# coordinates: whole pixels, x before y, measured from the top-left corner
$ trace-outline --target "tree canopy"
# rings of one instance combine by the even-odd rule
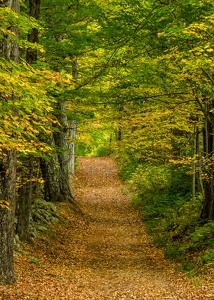
[[[15,214],[15,191],[19,195],[17,205],[20,213],[26,210],[21,208],[27,201],[20,188],[34,192],[37,187],[31,185],[27,187],[26,183],[36,181],[46,201],[68,201],[75,203],[69,187],[68,166],[70,143],[74,142],[74,138],[69,138],[69,131],[77,121],[77,155],[91,153],[102,144],[120,156],[132,156],[139,162],[178,166],[188,165],[192,173],[197,174],[203,196],[201,217],[203,221],[214,220],[214,190],[213,173],[214,133],[213,70],[214,36],[213,32],[214,16],[214,5],[212,0],[151,0],[147,1],[131,0],[95,0],[91,1],[79,0],[41,1],[37,0],[21,1],[21,10],[16,0],[12,6],[8,1],[3,1],[0,5],[1,28],[0,33],[0,107],[1,187],[10,186],[10,179],[17,182],[17,186],[1,195],[2,215],[6,216],[5,207],[13,207],[13,219]],[[32,196],[28,200],[30,208]],[[196,194],[193,190],[193,201]]]

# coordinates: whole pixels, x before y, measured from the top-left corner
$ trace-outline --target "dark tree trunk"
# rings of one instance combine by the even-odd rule
[[[43,159],[40,160],[40,166],[44,183],[44,198],[46,201],[57,202],[63,202],[63,199],[60,192],[59,179],[59,171],[60,173],[59,167],[56,163],[52,157],[50,162],[48,162]]]
[[[21,186],[19,190],[19,205],[18,214],[17,233],[20,240],[26,242],[30,242],[30,234],[29,229],[30,221],[29,223],[30,217],[30,211],[32,199],[32,186],[33,162],[33,156],[28,156],[30,157],[25,157],[21,159],[24,169],[29,170],[27,175],[25,171],[21,171]],[[40,5],[40,0],[29,0],[30,8],[30,16],[36,19],[39,19]],[[26,61],[30,64],[36,62],[37,58],[37,50],[28,47],[26,57]],[[28,41],[32,43],[38,43],[38,30],[34,28],[28,35]]]
[[[17,162],[16,153],[16,149],[4,150],[0,148],[0,199],[1,203],[6,200],[9,204],[10,210],[1,206],[0,207],[0,284],[14,284],[16,280],[14,271],[13,260],[14,227],[15,207],[16,201],[15,197],[16,177],[16,168]],[[12,60],[19,64],[19,47],[17,43],[12,43],[9,37],[5,35],[5,39],[0,39],[0,56],[7,60]],[[20,13],[20,6],[18,0],[7,1],[3,0],[4,1],[0,1],[0,7],[3,8],[8,7],[13,9],[16,13]],[[19,30],[12,28],[9,30],[13,31],[18,40],[19,37]],[[14,115],[18,116],[18,112],[14,109]],[[15,98],[12,94],[11,96],[12,100]],[[8,101],[6,100],[1,100],[2,101]]]
[[[61,151],[58,155],[53,153],[49,161],[41,159],[40,161],[40,165],[42,173],[42,176],[45,182],[44,184],[45,194],[45,200],[54,202],[55,201],[65,202],[69,202],[73,205],[73,209],[77,212],[82,214],[82,212],[78,206],[75,202],[71,192],[69,184],[68,165],[68,151]],[[65,137],[65,128],[57,133],[57,141],[56,145],[59,147],[62,147],[62,143],[66,147],[67,139],[67,133]],[[48,141],[49,144],[54,145],[55,141],[52,136],[51,141]],[[60,133],[64,131],[64,133]],[[56,138],[56,132],[55,135]],[[66,149],[68,148],[63,148]]]
[[[39,19],[40,9],[41,0],[29,0],[30,8],[30,16],[36,19]],[[29,64],[31,64],[37,61],[37,50],[35,49],[28,48],[27,51],[26,59]],[[34,28],[33,28],[31,32],[28,35],[28,41],[32,43],[38,43],[38,29]]]
[[[118,141],[120,142],[122,139],[122,132],[121,123],[119,123],[118,134]]]
[[[18,214],[17,233],[19,237],[20,240],[24,242],[30,242],[30,235],[29,231],[30,219],[30,213],[32,198],[32,186],[33,166],[33,158],[31,155],[30,157],[26,157],[22,159],[22,163],[23,169],[21,172],[21,178],[19,191],[18,204],[19,205]]]
[[[121,122],[122,116],[123,107],[121,105],[119,108],[119,112],[122,114],[119,116],[118,124],[118,128],[117,141],[120,142],[121,142],[122,138],[122,126]]]
[[[214,107],[214,101],[210,101],[207,105],[207,111],[208,117],[205,121],[205,123],[203,131],[203,140],[204,146],[205,160],[204,164],[205,168],[205,173],[206,177],[204,181],[204,198],[203,207],[201,215],[202,220],[214,220],[214,164],[213,166],[214,160],[214,126],[214,117],[213,112],[211,112]]]
[[[41,158],[40,161],[40,166],[44,183],[44,197],[46,201],[57,202],[57,201],[62,202],[64,200],[61,193],[60,186],[60,173],[61,171],[57,153],[53,153],[51,156],[49,161],[45,160]],[[52,132],[49,138],[45,141],[51,146],[55,146],[55,143]]]
[[[14,284],[16,280],[15,277],[13,262],[13,254],[14,232],[14,228],[15,206],[15,197],[16,175],[16,150],[15,149],[8,151],[4,151],[5,156],[1,159],[0,164],[0,172],[1,176],[0,185],[0,197],[1,201],[6,200],[10,204],[9,209],[0,207],[0,284]],[[3,154],[3,150],[1,154]]]

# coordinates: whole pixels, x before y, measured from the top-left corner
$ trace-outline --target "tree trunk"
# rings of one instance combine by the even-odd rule
[[[53,146],[57,146],[57,153],[52,155],[51,161],[46,161],[41,159],[41,167],[43,179],[45,180],[45,199],[48,201],[54,201],[69,202],[73,204],[75,210],[81,213],[81,211],[75,202],[70,190],[69,179],[68,165],[69,159],[68,134],[67,118],[66,111],[66,101],[62,101],[57,103],[57,117],[60,125],[54,123],[53,125],[57,130],[52,134],[48,143]],[[58,85],[64,93],[64,87],[60,82]],[[76,74],[72,76],[77,76]]]
[[[68,146],[69,151],[70,149],[69,156],[68,165],[69,175],[74,176],[75,162],[75,154],[76,144],[74,141],[76,139],[77,125],[77,120],[72,120],[70,121],[69,132],[69,139],[70,137],[73,141],[69,143]],[[78,76],[78,62],[76,58],[75,57],[73,68],[72,66],[72,70],[73,80],[74,78],[77,82]],[[76,98],[75,100],[77,100]]]
[[[69,174],[70,175],[74,176],[75,162],[75,142],[73,141],[69,143],[68,147],[70,151],[69,154],[68,166]],[[77,122],[76,120],[72,120],[70,121],[69,134],[69,138],[73,140],[77,139],[76,138],[77,126]]]
[[[197,128],[197,137],[196,146],[197,162],[198,179],[198,190],[201,194],[202,192],[203,199],[204,197],[204,189],[202,175],[202,161],[201,152],[201,148],[200,133],[198,125]],[[200,118],[198,120],[200,123]]]
[[[19,192],[18,203],[18,212],[17,233],[21,241],[29,243],[30,241],[30,234],[29,230],[30,220],[30,213],[32,198],[32,188],[33,166],[33,158],[31,154],[29,157],[26,157],[21,160],[22,162],[23,170],[21,170],[21,176]]]
[[[9,204],[10,210],[6,208],[0,207],[0,284],[14,284],[16,280],[14,271],[13,260],[14,227],[15,207],[16,201],[15,197],[16,177],[16,166],[17,164],[16,149],[5,150],[1,149],[0,158],[0,199],[2,202],[6,200]],[[9,37],[5,35],[5,39],[0,39],[0,56],[7,60],[12,60],[19,64],[19,47],[17,43],[12,43]],[[20,10],[19,0],[6,1],[4,0],[0,2],[0,8],[4,8],[8,7],[12,9],[18,14]],[[19,30],[14,28],[10,28],[11,31],[13,31],[17,39],[19,38]],[[18,116],[18,112],[14,109],[14,115]],[[12,100],[16,98],[12,95],[11,95]]]
[[[30,8],[30,16],[36,19],[39,19],[40,9],[41,0],[29,0]],[[31,64],[37,61],[37,50],[30,48],[28,48],[27,51],[26,57],[26,61],[30,64]],[[33,28],[31,32],[28,35],[28,41],[32,43],[38,43],[39,39],[38,38],[38,29],[34,28]]]
[[[30,211],[32,199],[32,186],[33,164],[33,156],[29,156],[21,159],[24,169],[28,170],[29,172],[27,175],[25,171],[21,171],[21,187],[19,190],[19,205],[18,214],[17,233],[21,241],[26,242],[30,242],[30,234],[29,229],[30,221],[29,223],[30,217]],[[36,19],[39,19],[40,7],[40,0],[29,0],[30,8],[30,16]],[[27,49],[26,59],[27,63],[31,64],[37,61],[37,50],[30,48]],[[38,30],[34,28],[28,35],[28,41],[32,43],[38,43]]]
[[[193,149],[193,173],[192,190],[192,201],[195,202],[195,190],[196,184],[195,186],[196,176],[196,159],[197,143],[197,127],[195,123],[194,128],[194,140],[193,144],[194,142]]]
[[[64,200],[64,201],[74,203],[74,199],[71,193],[69,183],[68,165],[69,155],[68,151],[67,134],[68,129],[67,122],[67,116],[65,113],[66,109],[66,105],[65,101],[61,101],[63,102],[58,102],[58,111],[60,112],[57,117],[58,117],[58,121],[61,126],[58,126],[58,132],[54,132],[54,137],[56,145],[57,146],[61,149],[62,149],[61,153],[59,153],[58,157],[60,168],[60,176],[59,181],[61,194]]]
[[[44,197],[46,201],[57,202],[57,201],[61,202],[64,200],[61,194],[60,187],[60,166],[57,153],[53,153],[50,158],[50,161],[45,160],[41,158],[40,161],[40,166],[44,183]],[[47,140],[46,139],[47,144],[51,146],[55,146],[55,142],[54,140],[53,133],[51,133],[51,134]]]
[[[203,207],[201,215],[202,220],[213,220],[214,218],[214,168],[213,164],[214,146],[214,138],[213,134],[214,130],[213,131],[214,117],[213,112],[211,112],[214,106],[214,101],[210,101],[207,107],[208,119],[205,120],[205,123],[203,131],[204,150],[205,156],[205,160],[204,164],[205,168],[205,178],[206,176],[204,183],[204,196]]]
[[[15,277],[13,262],[13,254],[14,232],[14,228],[15,206],[15,197],[16,175],[16,151],[14,148],[13,150],[1,152],[6,155],[0,160],[0,172],[1,176],[0,185],[0,197],[1,201],[6,201],[10,204],[9,209],[0,207],[0,284],[14,284],[16,280]]]
[[[117,140],[119,142],[121,142],[122,138],[122,123],[121,125],[122,121],[121,123],[122,115],[123,107],[121,106],[120,105],[119,110],[120,114],[118,120],[118,125]]]
[[[56,201],[65,202],[69,202],[75,204],[73,197],[71,193],[69,184],[68,163],[69,154],[67,140],[67,116],[64,112],[66,108],[65,106],[65,102],[61,102],[63,103],[58,103],[58,111],[62,112],[57,116],[61,126],[56,125],[58,132],[51,133],[51,134],[46,141],[49,145],[53,146],[57,146],[58,152],[52,154],[49,161],[40,158],[40,165],[42,173],[43,180],[45,181],[44,186],[45,200],[54,202]]]

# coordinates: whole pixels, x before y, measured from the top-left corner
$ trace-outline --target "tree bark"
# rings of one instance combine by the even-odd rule
[[[68,136],[68,131],[66,109],[66,101],[62,101],[57,103],[57,112],[56,116],[60,125],[54,123],[53,125],[57,130],[49,137],[47,141],[49,145],[56,146],[56,154],[53,154],[49,161],[41,159],[41,164],[42,176],[45,182],[45,200],[50,201],[71,202],[79,212],[80,210],[76,204],[73,197],[70,189],[69,180],[68,163],[69,159]],[[62,88],[62,92],[64,91],[64,87],[59,82],[58,86]]]
[[[67,141],[67,129],[68,131],[67,122],[67,116],[64,112],[66,108],[65,102],[61,102],[63,103],[58,103],[58,111],[62,112],[57,116],[61,126],[55,125],[57,132],[52,133],[47,139],[46,141],[49,145],[58,147],[57,148],[56,152],[52,154],[49,161],[40,158],[40,165],[43,179],[45,182],[44,184],[45,200],[55,202],[55,201],[64,202],[69,202],[76,205],[73,197],[71,193],[69,184],[68,163],[69,153]]]
[[[204,193],[203,208],[201,213],[201,217],[204,221],[209,220],[214,220],[214,168],[213,164],[214,160],[213,161],[214,155],[214,140],[213,132],[214,120],[214,116],[212,110],[214,107],[214,101],[209,101],[209,103],[206,108],[209,117],[210,118],[205,120],[205,123],[203,131],[203,138],[204,146],[205,160],[204,164],[205,168],[205,178],[206,176],[204,183]]]
[[[197,127],[195,123],[194,128],[194,140],[193,144],[194,142],[193,149],[193,173],[192,190],[192,201],[195,202],[195,190],[196,184],[195,186],[196,176],[196,159],[195,155],[196,157],[197,145]]]
[[[20,240],[24,242],[30,242],[30,234],[29,229],[30,221],[29,223],[30,217],[30,211],[32,199],[32,187],[33,165],[33,158],[30,154],[30,156],[22,158],[21,161],[25,170],[29,170],[27,175],[25,171],[21,171],[21,186],[19,190],[19,197],[18,202],[19,206],[18,213],[17,233]],[[39,19],[40,5],[40,0],[29,0],[30,8],[30,16],[36,19]],[[37,61],[37,50],[30,48],[27,49],[26,59],[27,63],[31,64]],[[34,28],[28,35],[28,41],[32,43],[38,43],[38,30]]]
[[[196,146],[197,162],[198,179],[198,190],[201,194],[202,192],[203,199],[204,197],[204,188],[202,176],[202,163],[201,150],[201,146],[200,133],[198,125],[197,128],[197,135]],[[199,117],[198,122],[200,122],[200,118]]]
[[[36,19],[39,19],[40,9],[41,0],[29,0],[30,8],[30,16]],[[30,64],[31,64],[37,61],[37,51],[36,49],[28,48],[27,51],[26,57],[26,61]],[[38,33],[39,35],[38,29],[35,28],[34,27],[30,33],[28,33],[28,41],[32,43],[38,43],[39,39],[38,38]]]
[[[117,140],[119,142],[121,142],[122,138],[122,123],[121,125],[122,121],[121,123],[122,115],[123,108],[121,105],[119,108],[119,111],[121,114],[118,119],[118,125]]]
[[[58,132],[54,132],[54,138],[56,145],[57,146],[61,149],[62,149],[61,153],[59,153],[58,157],[60,168],[60,176],[59,181],[61,194],[64,200],[64,201],[74,203],[74,199],[71,193],[69,183],[68,165],[69,155],[68,151],[67,134],[68,129],[67,122],[67,116],[65,112],[66,110],[66,105],[65,101],[60,101],[62,102],[58,102],[58,111],[60,112],[57,117],[59,122],[59,124],[62,126],[58,126]]]
[[[16,201],[15,197],[16,177],[16,167],[17,163],[16,148],[7,150],[1,149],[0,156],[0,201],[7,201],[9,204],[10,210],[6,208],[0,207],[0,284],[9,285],[14,284],[16,280],[14,271],[13,260],[14,227],[15,207]],[[17,43],[12,43],[11,39],[7,36],[5,36],[5,39],[0,39],[0,56],[7,60],[12,60],[19,64],[19,47]],[[6,1],[4,0],[0,2],[0,7],[4,8],[8,7],[12,9],[18,14],[20,10],[19,0],[14,0]],[[10,28],[11,31],[13,31],[17,39],[19,38],[19,30],[14,28]],[[18,112],[14,109],[14,115],[18,116]],[[12,95],[11,95],[12,100],[16,98]]]
[[[63,202],[63,198],[61,194],[60,187],[60,179],[59,181],[60,175],[60,167],[57,153],[53,153],[50,158],[50,161],[45,160],[41,158],[40,161],[40,166],[44,183],[44,197],[46,201],[57,202],[57,201],[62,202]],[[53,133],[51,133],[51,134],[46,141],[48,145],[53,146],[55,146],[55,142],[54,140]]]
[[[68,147],[70,151],[69,154],[68,166],[69,174],[70,175],[74,176],[75,162],[75,146],[76,146],[74,141],[76,138],[77,126],[77,122],[76,120],[72,120],[70,121],[69,132],[69,138],[73,140],[73,141],[69,143]]]
[[[29,243],[30,241],[30,234],[29,230],[30,220],[30,213],[32,198],[32,188],[33,166],[33,158],[31,154],[29,157],[25,157],[20,161],[22,161],[22,165],[24,168],[24,170],[21,170],[21,176],[19,192],[18,203],[18,213],[17,232],[18,236],[21,241]]]
[[[43,179],[45,180],[45,200],[50,201],[71,202],[74,206],[74,210],[83,213],[81,211],[75,202],[70,189],[69,180],[68,164],[69,160],[68,134],[67,118],[66,109],[66,101],[61,101],[57,103],[57,111],[56,116],[60,125],[56,124],[52,125],[57,129],[48,139],[48,143],[53,146],[56,146],[56,154],[53,154],[50,161],[44,160],[41,159],[41,167]],[[62,90],[62,94],[64,91],[64,86],[60,83],[58,85]],[[76,73],[72,75],[77,77],[77,69],[75,71]],[[77,62],[76,64],[77,68],[78,66]]]
[[[0,185],[0,197],[1,201],[6,201],[10,204],[9,209],[0,207],[0,284],[14,284],[16,280],[14,271],[13,260],[13,254],[14,232],[14,228],[15,206],[15,197],[16,175],[16,151],[14,148],[13,150],[1,152],[5,155],[0,162],[0,172],[1,176]]]
[[[70,150],[69,154],[68,165],[69,175],[74,176],[75,162],[75,156],[76,144],[74,141],[76,139],[77,125],[77,120],[73,120],[75,119],[71,120],[70,119],[69,134],[69,139],[70,137],[73,141],[69,143],[68,146],[69,150]],[[73,68],[72,66],[72,70],[73,80],[74,78],[77,82],[78,76],[78,62],[76,58],[75,57]],[[75,100],[77,100],[76,98]]]

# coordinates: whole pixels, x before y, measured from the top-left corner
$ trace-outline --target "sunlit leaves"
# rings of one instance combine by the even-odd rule
[[[0,200],[0,208],[9,209],[10,211],[10,203],[9,202],[4,200]]]

